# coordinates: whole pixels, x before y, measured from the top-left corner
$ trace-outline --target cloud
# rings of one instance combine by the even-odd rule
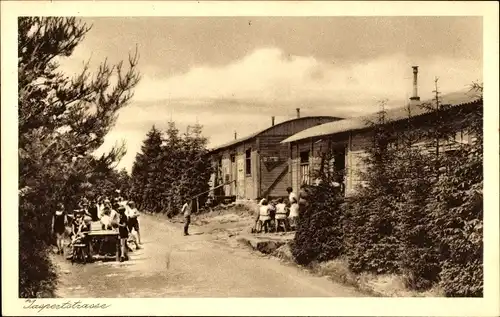
[[[402,99],[411,91],[411,65],[420,65],[419,84],[421,91],[427,94],[431,92],[434,76],[439,76],[442,90],[455,90],[463,87],[463,85],[481,77],[481,62],[467,59],[444,60],[432,58],[413,60],[401,54],[397,54],[381,57],[364,63],[340,65],[319,60],[311,56],[296,56],[284,54],[279,48],[260,48],[241,59],[221,67],[197,66],[185,73],[165,78],[154,78],[144,74],[141,84],[136,88],[135,101],[148,101],[176,99],[191,103],[201,100],[229,100],[251,102],[258,104],[284,104],[313,99],[342,103],[348,101],[353,104],[379,98]]]
[[[401,106],[412,92],[412,65],[419,65],[419,94],[422,99],[432,98],[435,76],[439,77],[440,90],[444,93],[460,90],[473,81],[482,79],[482,62],[466,59],[441,59],[430,57],[423,59],[413,60],[402,54],[392,54],[361,63],[341,64],[319,60],[311,56],[298,56],[288,55],[276,48],[262,48],[254,51],[241,59],[220,67],[206,66],[197,66],[184,73],[165,78],[155,77],[143,72],[143,77],[135,92],[131,105],[121,110],[117,124],[107,137],[100,151],[104,151],[121,139],[126,139],[128,153],[119,165],[130,170],[135,156],[147,132],[153,124],[161,129],[166,127],[168,120],[173,119],[181,130],[197,121],[205,127],[204,131],[213,146],[230,141],[236,129],[240,137],[270,126],[270,116],[275,115],[278,122],[294,116],[296,107],[300,107],[303,115],[333,115],[345,117],[359,115],[378,110],[376,102],[388,98],[390,106]]]

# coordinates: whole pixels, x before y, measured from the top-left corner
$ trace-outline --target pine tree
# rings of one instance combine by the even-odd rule
[[[165,210],[168,216],[173,216],[181,204],[178,191],[179,176],[183,169],[182,162],[185,158],[182,152],[182,140],[179,134],[179,131],[172,120],[168,125],[166,132],[166,140],[162,149],[162,171],[164,172],[163,179],[163,187],[164,189],[161,201],[163,210]]]
[[[396,233],[397,227],[395,209],[395,203],[397,199],[397,184],[394,174],[394,157],[397,150],[392,144],[396,139],[393,122],[387,119],[385,109],[385,103],[381,103],[382,110],[378,112],[378,119],[374,122],[366,122],[370,127],[371,145],[367,150],[367,155],[362,159],[365,169],[360,174],[364,186],[359,187],[356,194],[345,206],[346,210],[345,230],[346,234],[346,248],[350,267],[354,272],[367,271],[378,273],[387,273],[398,272],[399,241]]]
[[[138,154],[134,163],[132,174],[133,191],[138,201],[142,203],[141,207],[152,212],[164,212],[170,217],[176,215],[180,210],[183,203],[197,195],[208,190],[208,180],[211,173],[209,159],[207,155],[207,140],[202,134],[202,125],[189,126],[184,134],[180,134],[174,122],[169,122],[167,129],[164,133],[154,128],[149,132],[142,149],[142,153]]]
[[[472,89],[478,93],[480,106],[469,109],[465,107],[460,110],[459,115],[464,120],[457,126],[453,127],[453,135],[457,132],[462,132],[471,136],[471,143],[455,144],[456,150],[442,159],[443,168],[429,198],[426,210],[432,220],[428,230],[440,246],[441,260],[440,285],[448,296],[483,296],[483,149],[483,131],[482,84],[474,84]]]
[[[428,231],[429,216],[426,212],[426,203],[432,188],[434,173],[433,159],[429,158],[429,154],[420,146],[425,134],[421,130],[418,125],[414,124],[415,119],[412,114],[412,108],[408,105],[407,110],[406,126],[398,136],[398,151],[394,153],[394,176],[396,180],[397,201],[395,208],[398,238],[400,242],[399,266],[404,277],[407,286],[412,289],[428,289],[437,281],[439,270],[439,257],[434,240]],[[430,155],[435,156],[434,151]]]
[[[162,148],[163,139],[161,131],[159,130],[154,125],[149,132],[148,132],[141,148],[141,152],[137,154],[132,169],[131,177],[132,177],[132,194],[140,207],[149,211],[156,212],[158,208],[156,202],[159,191],[158,185],[161,184],[159,177],[159,169],[161,161]]]
[[[87,66],[73,79],[58,70],[58,59],[69,56],[91,28],[73,18],[55,18],[23,17],[18,19],[18,52],[19,182],[19,297],[51,296],[54,288],[55,274],[48,257],[48,248],[52,237],[50,228],[51,216],[58,202],[64,202],[68,208],[91,190],[91,181],[101,172],[106,170],[124,154],[124,148],[116,148],[98,158],[93,158],[92,153],[103,144],[104,138],[115,122],[117,111],[128,103],[139,80],[137,70],[137,55],[129,57],[128,70],[120,63],[112,68],[105,61],[94,74],[90,74]],[[117,85],[111,86],[111,78],[117,81]]]
[[[201,193],[208,191],[209,187],[208,183],[211,172],[211,165],[209,160],[207,147],[208,141],[202,134],[202,125],[196,124],[188,127],[188,131],[185,136],[185,144],[187,163],[188,163],[185,170],[185,179],[188,180],[187,191],[187,197],[193,197]],[[198,199],[198,204],[203,204],[206,197],[205,194]]]

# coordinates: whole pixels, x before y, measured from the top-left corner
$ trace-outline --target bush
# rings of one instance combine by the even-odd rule
[[[335,258],[344,252],[343,241],[343,218],[340,206],[342,198],[339,192],[339,188],[334,187],[327,182],[323,182],[320,186],[309,187],[308,207],[301,212],[292,250],[292,253],[297,263],[305,266],[313,261],[325,261]]]
[[[470,171],[475,169],[482,174],[482,165],[478,159],[467,154],[468,151],[464,151],[463,155],[458,154],[454,165],[447,174],[441,176],[433,190],[433,198],[429,200],[428,211],[433,221],[432,231],[435,239],[440,244],[442,270],[440,274],[440,286],[448,296],[482,296],[483,288],[483,199],[482,190],[483,186],[482,175],[470,175]]]
[[[371,200],[361,196],[357,196],[350,203],[346,204],[346,212],[347,218],[345,222],[346,239],[345,240],[348,263],[351,270],[358,273],[364,271],[376,273],[391,273],[398,272],[398,254],[400,254],[399,241],[395,234],[395,220],[391,216],[392,212],[390,199],[385,196],[373,197]]]

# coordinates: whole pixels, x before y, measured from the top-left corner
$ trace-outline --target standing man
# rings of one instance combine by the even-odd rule
[[[189,235],[188,230],[191,218],[192,204],[192,202],[186,202],[182,207],[182,211],[181,211],[183,214],[185,219],[184,228],[184,235],[187,236]]]

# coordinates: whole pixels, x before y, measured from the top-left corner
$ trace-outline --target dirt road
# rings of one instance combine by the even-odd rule
[[[86,265],[74,264],[61,260],[56,261],[62,270],[57,296],[77,298],[90,297],[107,297],[111,298],[128,297],[327,297],[338,296],[342,297],[365,296],[352,288],[332,282],[323,277],[316,277],[294,266],[281,264],[277,259],[261,256],[241,246],[221,241],[215,233],[204,232],[204,227],[192,226],[192,236],[183,237],[180,225],[158,220],[148,215],[141,215],[140,220],[143,238],[143,249],[130,253],[130,262],[98,262]]]

